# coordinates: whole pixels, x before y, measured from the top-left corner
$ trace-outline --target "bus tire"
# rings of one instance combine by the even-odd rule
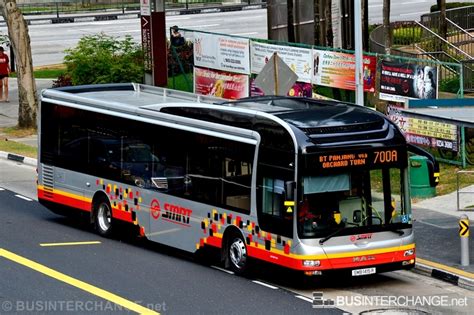
[[[244,275],[248,270],[248,256],[247,247],[242,237],[238,235],[234,234],[228,238],[227,251],[226,255],[227,263],[226,265],[237,275]]]
[[[106,197],[100,197],[95,204],[94,211],[94,221],[95,229],[98,234],[102,236],[107,237],[111,236],[113,231],[113,220],[111,207],[110,203]]]

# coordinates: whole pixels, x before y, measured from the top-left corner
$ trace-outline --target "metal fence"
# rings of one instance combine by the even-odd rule
[[[138,11],[140,8],[140,0],[72,0],[46,1],[33,0],[29,1],[18,1],[18,5],[24,15],[34,14],[54,14],[58,15],[64,13],[74,13],[88,11],[97,11],[120,10],[124,13],[127,11]],[[223,0],[219,1],[213,0],[167,0],[165,3],[165,8],[172,9],[190,9],[199,7],[212,6],[244,5],[259,4],[266,2],[266,0]]]
[[[391,23],[391,27],[393,36],[393,45],[391,49],[391,55],[399,57],[420,60],[429,63],[438,65],[438,69],[441,91],[446,92],[455,93],[460,97],[464,97],[464,91],[473,87],[463,78],[471,78],[473,69],[468,62],[467,66],[461,67],[462,60],[466,59],[470,60],[469,56],[467,56],[455,46],[448,43],[420,23],[413,21],[399,22]],[[372,31],[370,35],[370,51],[379,54],[385,54],[383,26],[379,26]]]

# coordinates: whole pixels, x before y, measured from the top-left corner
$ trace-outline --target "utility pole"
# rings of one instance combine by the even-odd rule
[[[355,66],[356,100],[356,104],[364,107],[364,101],[363,78],[363,57],[362,24],[362,15],[361,0],[354,0],[354,20],[355,52]]]

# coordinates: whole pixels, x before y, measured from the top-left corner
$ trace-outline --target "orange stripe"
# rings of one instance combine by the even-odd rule
[[[63,195],[58,193],[53,193],[53,198],[46,198],[44,194],[44,190],[38,186],[38,198],[41,199],[53,202],[85,211],[91,212],[92,207],[92,203],[78,198],[82,198],[78,195],[70,194],[72,196],[76,196],[76,198]],[[112,207],[112,215],[114,219],[116,219],[131,223],[133,223],[132,216],[131,212],[122,211]]]

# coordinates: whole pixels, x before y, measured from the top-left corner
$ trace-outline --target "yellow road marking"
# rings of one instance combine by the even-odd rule
[[[158,313],[126,299],[114,294],[79,280],[40,264],[6,250],[0,248],[0,257],[3,257],[9,260],[24,266],[55,279],[80,289],[121,306],[140,314],[151,314],[160,315]]]
[[[39,244],[41,247],[45,247],[62,246],[67,246],[86,245],[90,245],[101,244],[101,242],[99,241],[86,241],[82,242],[74,242],[56,243],[41,243]]]
[[[424,264],[428,266],[437,268],[442,270],[451,272],[457,275],[459,275],[470,279],[474,279],[474,273],[467,272],[463,270],[455,268],[438,263],[430,261],[420,258],[417,257],[416,260],[418,262]]]

